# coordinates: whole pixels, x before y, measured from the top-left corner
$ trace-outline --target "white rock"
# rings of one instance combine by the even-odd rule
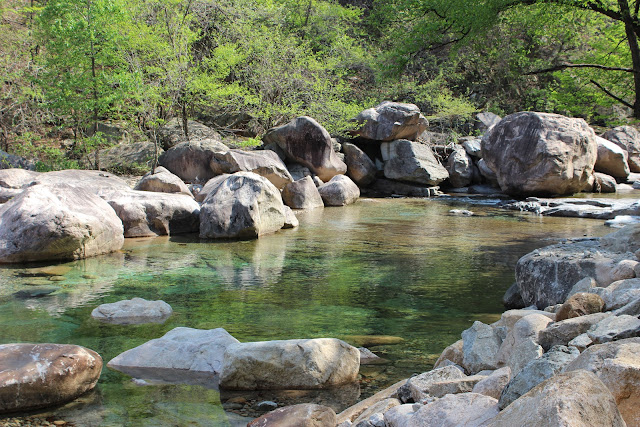
[[[166,333],[163,337],[149,341],[139,346],[124,352],[112,359],[106,366],[137,378],[154,379],[169,381],[179,381],[201,376],[212,380],[220,374],[225,351],[228,346],[239,342],[222,328],[206,330],[178,327]]]
[[[507,366],[494,371],[494,372],[487,377],[483,379],[474,386],[472,392],[482,394],[497,399],[499,399],[501,393],[510,380],[512,375],[511,373],[511,369]]]
[[[473,393],[464,393],[455,395],[447,395],[442,398],[420,408],[411,418],[406,425],[408,427],[454,427],[458,426],[473,427],[484,425],[496,416],[497,416],[499,411],[496,399],[481,394]]]

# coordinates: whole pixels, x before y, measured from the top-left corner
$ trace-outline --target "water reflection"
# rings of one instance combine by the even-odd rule
[[[246,242],[201,241],[195,235],[127,240],[121,253],[63,264],[52,276],[34,275],[31,267],[0,268],[0,342],[49,342],[82,344],[99,352],[105,361],[179,326],[207,329],[222,327],[241,341],[325,337],[390,336],[403,338],[399,343],[373,343],[370,349],[390,362],[364,371],[361,383],[361,398],[404,377],[427,370],[444,347],[457,340],[474,319],[489,323],[502,311],[501,296],[513,281],[515,263],[524,253],[566,237],[602,235],[610,231],[598,220],[572,218],[540,217],[454,201],[449,203],[420,199],[363,199],[353,206],[299,212],[300,227]],[[100,402],[86,403],[86,412],[98,420],[79,425],[141,425],[168,424],[226,425],[218,394],[196,385],[136,387],[126,375],[105,369],[99,383]],[[102,324],[89,315],[97,305],[136,297],[169,302],[175,313],[165,323],[126,326]],[[50,287],[56,290],[43,298],[15,299],[13,293],[32,287]],[[451,208],[471,209],[477,216],[461,217],[447,214]],[[342,396],[345,407],[353,397]]]

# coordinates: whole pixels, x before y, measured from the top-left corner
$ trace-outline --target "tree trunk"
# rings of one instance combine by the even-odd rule
[[[188,141],[189,140],[188,129],[188,122],[186,108],[186,103],[184,100],[182,103],[182,122],[183,130],[185,135],[185,139]]]
[[[640,48],[638,44],[637,36],[634,30],[633,20],[630,13],[629,5],[627,0],[618,0],[618,3],[624,24],[627,41],[630,50],[632,61],[634,84],[634,88],[635,98],[633,104],[633,117],[640,120],[640,103],[638,99],[640,95]]]

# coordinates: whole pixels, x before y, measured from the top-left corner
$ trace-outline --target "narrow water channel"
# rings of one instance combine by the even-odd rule
[[[362,199],[354,205],[343,208],[329,208],[299,214],[300,227],[253,241],[235,242],[202,242],[193,236],[128,240],[122,253],[58,265],[57,276],[43,276],[36,266],[0,268],[0,343],[23,342],[77,343],[97,351],[106,362],[120,353],[181,326],[205,329],[222,327],[241,341],[326,337],[338,337],[354,344],[375,339],[380,343],[369,348],[388,362],[384,364],[363,367],[360,388],[335,399],[332,404],[345,407],[400,379],[429,369],[443,348],[457,340],[473,321],[494,322],[503,310],[500,298],[513,281],[515,263],[523,254],[566,237],[601,236],[611,231],[600,220],[540,217],[487,207],[424,199]],[[144,385],[105,367],[96,391],[71,404],[46,413],[60,414],[80,425],[113,426],[190,425],[234,425],[244,422],[224,412],[218,392],[194,385]],[[136,297],[165,300],[174,308],[174,315],[163,325],[113,326],[94,321],[89,314],[97,305]],[[468,208],[477,214],[471,217],[450,216],[449,209]],[[286,400],[286,395],[256,397]]]

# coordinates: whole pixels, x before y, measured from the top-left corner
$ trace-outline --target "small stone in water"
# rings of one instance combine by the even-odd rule
[[[96,279],[99,277],[91,274],[85,274],[81,276],[83,277],[81,278],[88,279]]]
[[[462,209],[453,209],[449,211],[449,214],[456,216],[472,216],[475,214],[471,211]]]
[[[15,293],[12,295],[16,298],[21,299],[38,298],[46,296],[58,290],[54,288],[36,288],[34,289],[26,290],[22,290]]]
[[[47,280],[57,282],[66,280],[67,279],[63,276],[52,276]]]
[[[275,409],[278,407],[277,403],[276,403],[272,401],[264,401],[257,404],[257,408],[258,410],[267,412]]]

